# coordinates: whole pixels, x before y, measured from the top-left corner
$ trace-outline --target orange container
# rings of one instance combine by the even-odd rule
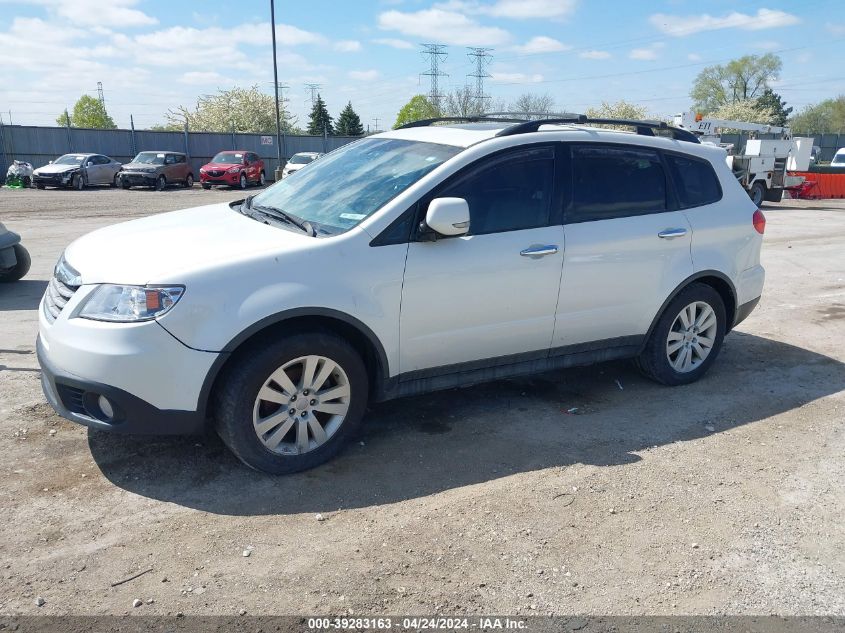
[[[789,172],[789,175],[799,176],[803,176],[809,185],[810,182],[816,183],[812,186],[806,187],[800,192],[800,198],[817,199],[840,199],[845,198],[845,173],[822,173],[800,172]]]

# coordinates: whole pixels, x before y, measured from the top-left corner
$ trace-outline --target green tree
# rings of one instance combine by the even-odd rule
[[[249,88],[235,88],[200,97],[194,109],[181,106],[165,114],[166,123],[159,128],[181,130],[187,121],[190,130],[216,132],[231,132],[233,128],[237,132],[260,133],[274,132],[276,128],[275,105],[274,96],[261,92],[256,85]],[[296,121],[285,109],[280,114],[282,131],[289,134],[294,133]]]
[[[807,106],[789,121],[794,134],[803,136],[827,133],[845,133],[845,95],[841,95],[835,98],[825,100],[817,104]]]
[[[334,135],[333,119],[329,114],[325,103],[318,92],[317,98],[312,108],[309,118],[309,123],[307,129],[308,135]]]
[[[793,111],[792,107],[786,107],[786,103],[779,94],[775,93],[771,88],[767,88],[757,100],[756,105],[761,110],[768,110],[772,112],[772,117],[769,123],[778,126],[785,126],[790,115]]]
[[[364,130],[359,117],[352,107],[351,100],[340,114],[335,127],[335,131],[337,135],[346,136],[360,136],[364,134]]]
[[[434,106],[425,96],[420,94],[413,97],[399,111],[393,127],[395,129],[405,124],[424,119],[433,118],[439,116],[439,114]]]
[[[70,115],[70,123],[73,127],[99,129],[116,129],[116,124],[108,114],[103,104],[97,99],[89,95],[82,95],[77,101],[74,106],[72,115]],[[66,109],[57,119],[57,124],[65,126],[68,124],[68,114]]]
[[[771,81],[778,78],[782,65],[781,59],[776,55],[769,53],[761,56],[748,55],[731,61],[724,65],[715,65],[704,68],[695,79],[690,95],[694,101],[696,110],[703,113],[710,113],[724,105],[738,101],[744,101],[761,97]]]

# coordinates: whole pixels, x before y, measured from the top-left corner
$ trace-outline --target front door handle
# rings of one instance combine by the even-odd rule
[[[670,228],[662,231],[657,234],[659,238],[669,239],[686,235],[688,229],[684,228]]]
[[[559,250],[557,245],[540,245],[536,246],[532,246],[519,252],[521,256],[530,257],[540,257],[548,255],[556,254]]]

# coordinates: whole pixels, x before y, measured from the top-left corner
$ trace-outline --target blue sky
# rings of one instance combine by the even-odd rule
[[[366,126],[390,127],[400,106],[415,94],[428,92],[427,63],[420,53],[422,42],[447,45],[441,92],[464,85],[473,69],[467,46],[493,48],[485,91],[496,100],[511,101],[524,92],[551,94],[559,111],[582,111],[601,102],[623,99],[646,106],[653,115],[670,115],[688,108],[690,83],[704,66],[747,54],[776,52],[783,58],[783,73],[774,87],[795,109],[845,92],[845,4],[840,0],[764,1],[621,0],[308,0],[276,0],[279,79],[287,85],[288,108],[304,124],[310,104],[306,83],[318,83],[333,116],[350,100]],[[197,96],[225,88],[256,85],[272,94],[269,0],[214,1],[156,0],[0,0],[0,112],[5,123],[29,124],[50,124],[83,93],[95,95],[98,80],[103,83],[107,108],[120,127],[128,127],[131,112],[138,128],[162,122],[167,108],[195,103]]]

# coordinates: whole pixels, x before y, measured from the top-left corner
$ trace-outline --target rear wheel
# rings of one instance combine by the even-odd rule
[[[0,268],[0,282],[13,282],[18,280],[25,276],[29,270],[31,265],[31,259],[27,250],[21,244],[17,244],[12,247],[16,258],[16,265],[10,268]]]
[[[164,175],[159,175],[157,179],[156,178],[155,189],[158,191],[162,191],[165,189],[166,185],[166,180]]]
[[[752,186],[749,192],[749,195],[752,201],[757,207],[761,206],[765,198],[766,188],[762,182],[758,181],[752,184]]]
[[[715,360],[719,353],[726,330],[725,308],[721,296],[710,286],[699,283],[693,283],[680,292],[668,305],[658,321],[644,350],[636,362],[641,372],[649,378],[666,385],[676,385],[687,384],[698,380]]]
[[[333,457],[358,427],[366,407],[368,388],[368,376],[363,362],[353,347],[343,339],[329,332],[313,332],[287,335],[270,344],[256,345],[245,350],[225,375],[217,397],[214,418],[219,436],[239,459],[252,468],[272,474],[287,474],[315,467]]]

